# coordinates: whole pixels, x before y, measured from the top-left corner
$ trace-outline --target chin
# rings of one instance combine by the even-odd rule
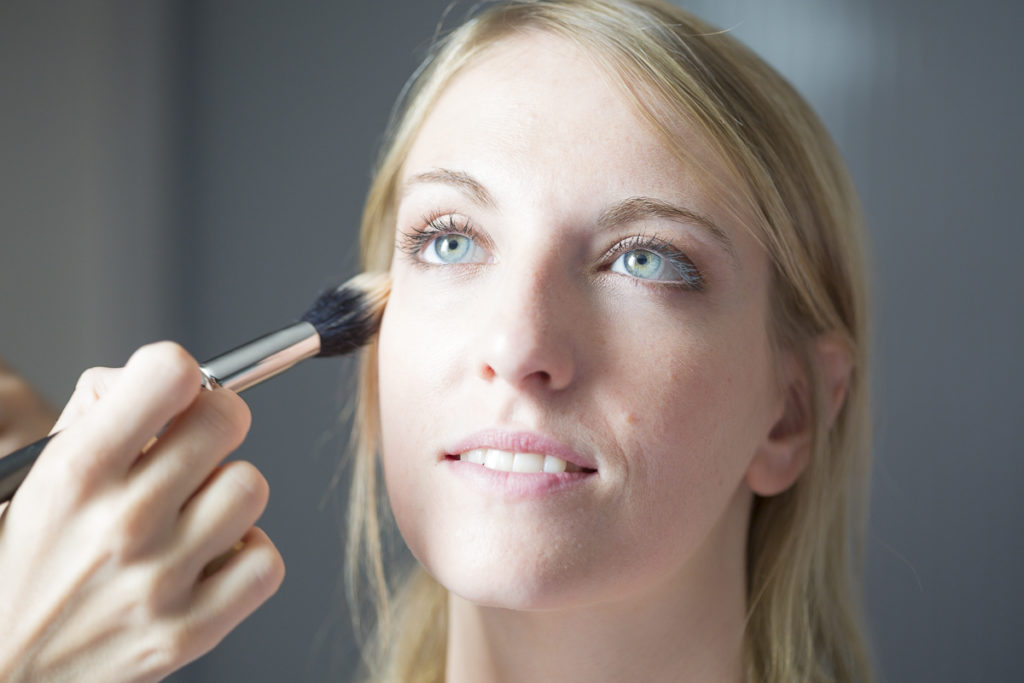
[[[608,576],[601,577],[594,563],[577,553],[570,556],[549,552],[538,552],[536,548],[518,549],[507,546],[490,549],[477,547],[471,555],[462,550],[446,555],[436,553],[421,563],[434,578],[451,593],[479,606],[514,610],[535,611],[564,609],[595,602],[598,595],[609,596]]]
[[[457,572],[454,576],[435,577],[449,592],[478,606],[499,609],[522,611],[546,611],[570,608],[585,603],[578,586],[572,586],[570,581],[548,580],[540,580],[535,575],[522,578],[489,578],[460,576]]]

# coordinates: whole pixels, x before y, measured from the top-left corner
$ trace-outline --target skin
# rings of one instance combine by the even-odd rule
[[[231,391],[200,392],[198,364],[179,346],[165,342],[137,350],[123,369],[95,368],[84,374],[55,428],[61,431],[47,446],[0,519],[0,622],[5,626],[0,645],[0,679],[7,681],[156,681],[204,653],[275,592],[285,573],[280,555],[263,532],[253,525],[267,503],[268,485],[256,468],[243,460],[221,465],[222,459],[242,442],[251,420],[246,405]],[[211,564],[241,539],[242,546],[213,571]]]
[[[742,680],[745,538],[753,494],[771,495],[788,487],[802,470],[806,434],[798,412],[799,383],[794,364],[771,354],[768,333],[768,260],[754,238],[703,190],[691,169],[674,157],[582,50],[556,37],[529,33],[502,41],[455,77],[430,112],[406,160],[397,218],[392,290],[380,332],[379,363],[383,469],[395,518],[416,559],[450,592],[449,681],[608,680]],[[582,453],[597,471],[557,493],[518,500],[472,484],[446,456],[452,444],[480,430],[497,428],[544,434]],[[656,235],[690,257],[703,277],[703,292],[616,272],[608,250],[636,235]],[[609,206],[635,196],[654,198],[710,219],[729,240],[728,248],[695,221],[646,216],[596,229]],[[479,236],[469,263],[428,263],[433,245],[409,239],[438,213],[442,224],[457,231],[469,223]],[[676,131],[708,168],[722,170],[695,132],[683,125]],[[490,202],[458,180],[469,176],[485,189]]]

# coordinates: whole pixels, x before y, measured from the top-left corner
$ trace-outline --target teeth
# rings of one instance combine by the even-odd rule
[[[543,466],[543,471],[547,473],[558,473],[566,471],[568,463],[564,460],[550,456],[545,456]]]
[[[501,471],[512,471],[512,467],[514,459],[514,454],[510,452],[493,449],[487,449],[484,462],[484,466],[489,469]]]
[[[516,453],[513,460],[512,471],[517,472],[534,473],[543,471],[544,466],[545,456],[532,453]]]
[[[579,467],[569,465],[565,460],[552,456],[533,453],[516,453],[494,449],[481,448],[465,452],[459,456],[460,460],[482,465],[487,468],[498,471],[524,473],[559,473],[567,471],[579,471]]]
[[[460,460],[463,460],[478,464],[484,464],[485,454],[485,449],[476,449],[466,452],[460,456]]]

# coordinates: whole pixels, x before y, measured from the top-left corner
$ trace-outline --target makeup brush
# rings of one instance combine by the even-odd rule
[[[362,273],[335,288],[323,292],[298,322],[253,340],[201,364],[202,387],[208,390],[223,387],[240,392],[284,371],[307,358],[343,355],[359,349],[375,336],[390,289],[390,279],[386,273]],[[55,434],[51,434],[0,459],[0,503],[11,499],[42,450]]]

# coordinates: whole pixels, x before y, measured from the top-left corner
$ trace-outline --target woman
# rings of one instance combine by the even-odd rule
[[[363,227],[364,267],[392,274],[393,286],[378,340],[363,357],[349,547],[351,586],[366,578],[377,615],[376,640],[365,649],[372,680],[560,680],[857,681],[869,679],[855,583],[866,469],[865,298],[854,192],[820,122],[786,83],[736,42],[663,2],[566,1],[495,4],[446,38],[420,73],[392,129],[366,205]],[[0,619],[18,627],[0,645],[0,677],[32,680],[90,673],[104,680],[156,679],[205,651],[276,589],[284,572],[277,551],[253,525],[266,500],[266,482],[247,463],[217,464],[244,436],[249,414],[232,392],[199,393],[194,361],[172,344],[139,351],[122,371],[88,372],[59,425],[63,427],[12,502],[0,531],[0,573],[18,591],[0,603]],[[392,597],[382,555],[380,478],[404,541],[418,561]],[[203,570],[240,536],[245,546],[222,567]],[[138,457],[152,435],[173,418],[156,445]]]
[[[379,337],[363,364],[361,435],[351,506],[350,573],[357,576],[361,556],[381,618],[370,677],[391,680],[867,680],[869,676],[854,576],[865,472],[865,300],[855,196],[829,138],[809,108],[779,76],[729,37],[661,2],[567,2],[502,4],[488,9],[444,39],[417,79],[388,140],[363,218],[364,268],[390,271],[394,282]],[[377,453],[401,536],[418,560],[394,604],[389,604],[373,497]]]

